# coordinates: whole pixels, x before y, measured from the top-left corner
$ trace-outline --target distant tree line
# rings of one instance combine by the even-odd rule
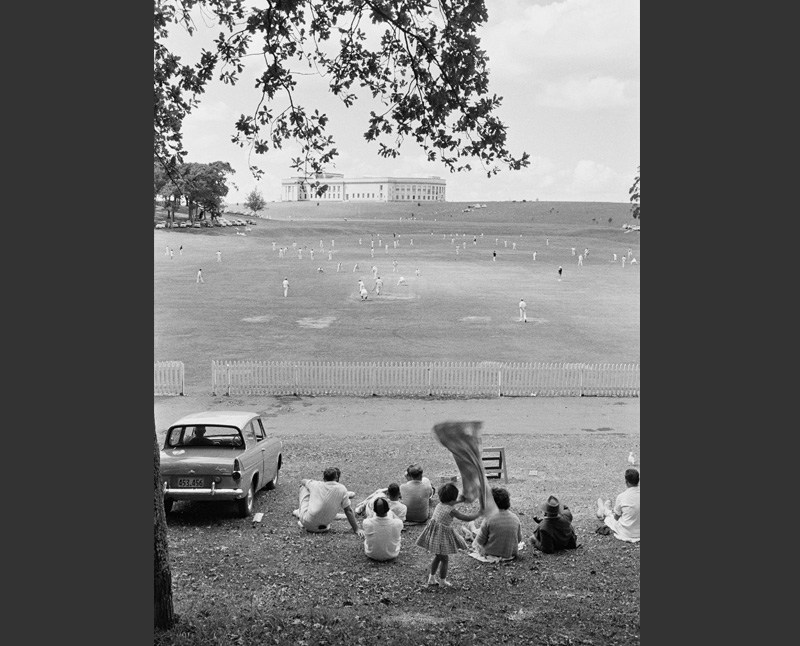
[[[207,216],[213,220],[221,214],[223,206],[223,198],[228,194],[227,177],[235,173],[229,163],[220,161],[208,163],[181,163],[167,166],[154,159],[154,207],[161,198],[167,211],[168,220],[174,221],[174,214],[178,207],[185,203],[190,221],[203,219]]]

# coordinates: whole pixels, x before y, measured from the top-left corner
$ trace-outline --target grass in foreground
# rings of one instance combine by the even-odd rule
[[[319,478],[325,465],[340,465],[343,483],[360,497],[400,477],[407,463],[420,459],[432,480],[453,470],[452,456],[431,437],[406,438],[392,433],[345,437],[322,433],[313,437],[285,437],[284,469],[278,489],[258,495],[255,509],[264,513],[263,523],[254,526],[224,506],[178,503],[168,521],[175,608],[179,620],[172,630],[157,633],[155,642],[158,646],[201,644],[485,644],[639,644],[640,548],[595,533],[594,501],[598,496],[611,497],[623,489],[622,476],[631,436],[606,432],[587,435],[494,435],[491,442],[505,445],[511,468],[508,488],[526,538],[533,532],[533,515],[550,492],[572,508],[581,548],[555,555],[544,555],[527,547],[515,563],[487,565],[460,554],[451,558],[449,577],[455,586],[451,589],[427,588],[424,583],[432,555],[413,545],[423,526],[406,527],[400,557],[393,563],[380,564],[365,558],[361,541],[352,534],[346,521],[336,521],[330,534],[313,535],[300,530],[290,512],[296,506],[299,481],[304,477]],[[537,476],[519,467],[536,464]]]

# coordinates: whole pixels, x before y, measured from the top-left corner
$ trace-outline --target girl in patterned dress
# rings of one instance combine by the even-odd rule
[[[456,509],[455,505],[463,500],[459,498],[459,491],[455,484],[449,482],[442,486],[439,492],[439,501],[428,523],[416,541],[416,545],[423,547],[435,554],[430,569],[427,585],[436,585],[440,583],[446,586],[452,586],[446,579],[449,555],[457,553],[459,549],[467,549],[467,545],[463,537],[452,528],[452,522],[454,517],[466,522],[476,519],[482,514],[480,510],[472,514],[465,514]],[[437,568],[440,572],[439,582],[436,579]]]

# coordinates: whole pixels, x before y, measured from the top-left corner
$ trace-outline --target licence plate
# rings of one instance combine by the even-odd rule
[[[177,483],[178,488],[187,488],[204,487],[204,478],[178,478]]]

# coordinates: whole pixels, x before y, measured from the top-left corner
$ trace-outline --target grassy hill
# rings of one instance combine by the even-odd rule
[[[626,232],[621,225],[631,221],[627,204],[591,203],[504,202],[463,213],[466,204],[362,204],[270,203],[249,232],[240,227],[154,230],[154,359],[184,361],[188,388],[209,389],[211,359],[371,361],[398,360],[639,362],[639,264],[620,266],[627,249],[641,263],[639,232]],[[371,266],[375,265],[384,282],[384,293],[361,302],[356,287],[359,277],[373,290]],[[527,300],[528,325],[518,325],[518,299]],[[285,276],[290,282],[289,298],[283,298],[281,283]],[[591,251],[581,267],[576,262],[585,247]],[[205,284],[196,284],[197,268],[202,268]],[[397,286],[399,276],[405,276],[408,286]],[[287,258],[278,257],[281,246],[288,249]],[[563,266],[562,280],[558,281],[557,266]]]

